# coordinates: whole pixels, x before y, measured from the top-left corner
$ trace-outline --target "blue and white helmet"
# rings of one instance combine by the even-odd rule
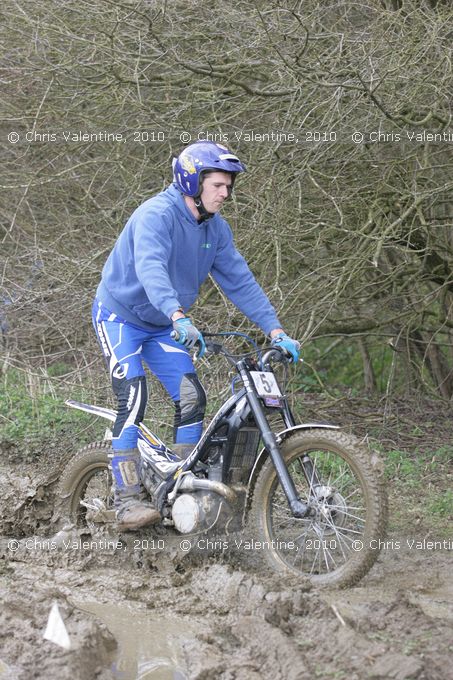
[[[192,197],[197,197],[201,192],[201,185],[200,178],[203,172],[210,171],[216,171],[232,173],[233,181],[237,173],[245,172],[246,168],[240,161],[238,157],[233,154],[223,145],[208,141],[200,141],[187,146],[173,162],[174,181],[183,194]]]

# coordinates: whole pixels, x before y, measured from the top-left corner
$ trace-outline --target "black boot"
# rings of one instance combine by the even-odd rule
[[[133,530],[160,521],[161,517],[159,512],[147,500],[147,494],[141,481],[140,470],[140,453],[138,449],[129,449],[114,452],[111,462],[114,484],[114,502],[119,530]]]

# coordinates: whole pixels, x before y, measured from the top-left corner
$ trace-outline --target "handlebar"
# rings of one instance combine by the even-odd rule
[[[246,334],[235,331],[229,331],[216,333],[202,332],[203,337],[206,347],[206,354],[223,354],[232,364],[236,364],[237,358],[225,349],[224,345],[218,342],[214,342],[209,338],[218,337],[229,337],[238,336],[244,338],[254,346],[255,350],[253,354],[257,353],[259,357],[260,363],[263,366],[272,361],[277,361],[286,364],[290,363],[290,355],[282,348],[275,347],[267,349],[263,355],[255,342]],[[173,330],[170,335],[177,343],[181,335],[177,330]],[[194,346],[197,350],[194,355],[194,359],[197,359],[201,345],[198,340]],[[244,357],[252,353],[244,353]]]

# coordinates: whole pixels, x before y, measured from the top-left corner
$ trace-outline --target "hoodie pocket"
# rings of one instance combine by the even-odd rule
[[[142,321],[151,324],[160,326],[163,325],[168,325],[170,322],[168,318],[163,313],[159,311],[149,303],[138,305],[133,307],[133,313]]]

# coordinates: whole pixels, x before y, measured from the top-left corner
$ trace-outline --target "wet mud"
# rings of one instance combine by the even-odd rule
[[[254,552],[216,550],[185,553],[152,534],[140,533],[97,543],[97,550],[82,544],[86,538],[67,531],[64,544],[54,547],[48,542],[58,528],[53,514],[55,479],[28,468],[19,476],[13,467],[2,469],[0,477],[0,680],[59,679],[181,680],[185,679],[214,680],[345,678],[352,680],[447,680],[453,677],[453,590],[452,549],[448,540],[440,549],[413,542],[424,539],[422,526],[390,536],[373,570],[354,588],[317,590],[304,580],[272,574]],[[71,644],[69,650],[43,638],[51,607],[56,601]]]

